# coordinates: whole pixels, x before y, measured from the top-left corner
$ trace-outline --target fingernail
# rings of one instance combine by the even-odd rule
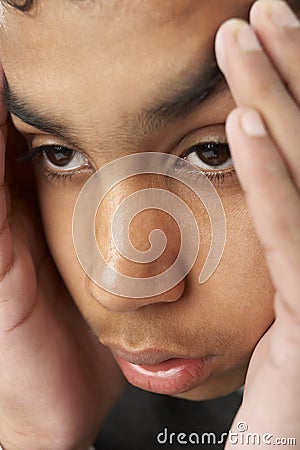
[[[245,26],[240,27],[242,28],[238,31],[238,42],[242,50],[249,51],[261,51],[262,49],[258,39],[255,34],[250,27],[245,25]]]
[[[246,134],[252,137],[262,137],[267,135],[267,131],[265,126],[258,112],[254,110],[249,110],[245,112],[244,112],[242,116],[241,117],[241,124],[242,128]]]
[[[299,28],[300,26],[300,21],[290,8],[285,2],[280,0],[276,0],[272,5],[271,14],[271,18],[273,22],[276,26],[282,27],[295,28]]]
[[[215,41],[215,50],[218,64],[221,70],[223,70],[222,69],[224,65],[225,51],[223,41],[222,33],[218,30]]]

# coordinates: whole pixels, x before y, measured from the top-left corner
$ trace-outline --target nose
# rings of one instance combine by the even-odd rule
[[[128,182],[126,191],[120,187],[107,195],[99,208],[95,222],[95,234],[98,246],[106,265],[101,275],[105,283],[105,288],[94,281],[93,273],[98,270],[96,257],[91,272],[92,277],[86,277],[86,285],[90,295],[106,309],[115,312],[126,312],[133,311],[151,304],[176,302],[182,297],[185,287],[185,261],[178,258],[181,246],[181,232],[175,219],[162,209],[158,208],[146,208],[143,203],[139,204],[137,198],[134,194],[141,193],[142,187],[128,188]],[[172,278],[170,288],[166,288],[169,282],[168,277]],[[135,286],[140,295],[135,296]],[[143,290],[141,295],[140,289],[141,285]],[[129,200],[130,196],[132,200],[131,205]]]
[[[113,312],[126,312],[135,311],[144,306],[159,303],[168,303],[175,302],[181,298],[183,294],[185,285],[185,281],[183,280],[170,290],[164,293],[155,296],[144,298],[139,298],[137,299],[118,296],[104,290],[92,282],[89,282],[89,292],[93,298],[97,301],[106,309]]]

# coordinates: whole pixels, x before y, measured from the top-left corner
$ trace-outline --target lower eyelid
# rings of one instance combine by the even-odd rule
[[[82,165],[81,168],[59,170],[53,165],[53,169],[49,168],[51,162],[48,159],[48,162],[45,161],[46,156],[45,154],[50,146],[45,146],[43,147],[37,147],[28,151],[29,152],[20,158],[20,162],[32,160],[33,163],[38,171],[42,176],[46,177],[48,181],[52,183],[61,182],[66,183],[64,182],[70,181],[75,177],[79,179],[84,175],[91,172],[92,167],[86,157],[86,164]]]
[[[54,171],[50,169],[45,168],[45,165],[41,162],[39,158],[36,158],[35,166],[39,173],[44,177],[50,182],[54,184],[62,182],[64,185],[67,182],[71,182],[75,176],[78,181],[82,180],[82,177],[86,178],[88,174],[91,175],[91,170],[87,168],[83,168],[78,170],[60,171]]]
[[[233,166],[231,169],[225,170],[227,171],[204,172],[205,174],[212,183],[216,185],[216,187],[220,187],[220,185],[226,187],[230,185],[232,186],[237,185],[239,186],[239,182],[236,171],[235,170]]]

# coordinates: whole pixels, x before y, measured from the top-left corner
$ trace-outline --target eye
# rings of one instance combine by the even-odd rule
[[[61,179],[65,180],[72,177],[87,168],[92,168],[86,156],[79,152],[59,145],[47,145],[34,148],[18,160],[23,161],[32,159],[36,160],[39,170],[52,181],[53,180]]]
[[[202,142],[192,146],[183,154],[183,158],[190,164],[196,167],[205,172],[209,172],[211,173],[215,172],[220,173],[229,169],[233,168],[233,164],[228,144],[219,142]]]
[[[52,169],[56,171],[68,171],[78,169],[88,164],[88,161],[86,157],[80,153],[70,149],[64,147],[56,146],[51,146],[43,150],[40,146],[39,150],[42,154],[44,159],[44,163]]]

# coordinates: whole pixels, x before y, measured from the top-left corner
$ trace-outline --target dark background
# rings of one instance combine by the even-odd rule
[[[213,443],[212,437],[209,445],[207,438],[204,444],[201,443],[202,433],[214,432],[220,440],[222,433],[228,432],[235,414],[241,402],[241,392],[236,392],[225,397],[207,401],[197,402],[169,397],[164,395],[154,394],[129,386],[104,423],[95,445],[95,450],[151,450],[162,448],[177,450],[185,448],[192,449],[200,448],[209,450],[216,449],[224,449],[225,443],[221,444]],[[197,433],[200,439],[200,444],[181,444],[176,441],[178,433],[186,433],[186,437],[180,439],[189,441],[189,433]],[[162,432],[167,428],[168,443],[164,444],[157,441],[157,435]],[[177,434],[170,445],[170,436],[172,432]],[[164,434],[160,439],[164,440]],[[191,438],[195,441],[195,436]]]

